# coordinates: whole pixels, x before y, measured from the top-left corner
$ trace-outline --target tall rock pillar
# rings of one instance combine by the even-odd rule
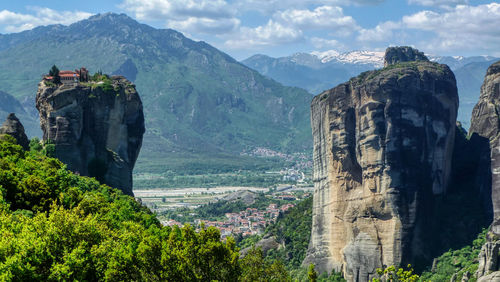
[[[447,66],[429,62],[423,53],[408,47],[387,48],[385,67],[380,70],[367,72],[315,97],[311,106],[311,119],[314,142],[313,162],[314,174],[313,226],[309,248],[304,264],[315,263],[319,271],[342,271],[348,281],[367,281],[374,276],[378,267],[402,264],[416,258],[426,258],[428,254],[425,229],[432,221],[433,196],[445,193],[450,175],[458,102],[455,77]]]
[[[44,81],[40,82],[36,98],[36,106],[39,111],[41,127],[44,142],[52,142],[55,146],[55,155],[73,171],[85,176],[93,176],[103,183],[115,188],[121,189],[125,194],[132,195],[132,171],[140,151],[143,135],[145,131],[143,109],[142,103],[133,83],[120,76],[114,76],[106,81],[58,85],[47,85]]]
[[[472,112],[470,134],[477,134],[480,138],[484,138],[489,141],[490,146],[483,154],[487,159],[487,165],[491,167],[490,175],[479,175],[481,182],[481,189],[486,193],[491,194],[491,199],[493,206],[493,213],[494,221],[492,227],[493,232],[500,235],[500,61],[491,65],[488,69],[481,89],[479,101],[475,106]]]

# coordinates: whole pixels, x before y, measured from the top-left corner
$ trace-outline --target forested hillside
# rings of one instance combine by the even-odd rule
[[[263,273],[280,281],[288,280],[288,275],[281,264],[266,263],[256,252],[241,261],[234,240],[221,241],[219,231],[214,228],[202,229],[198,234],[189,226],[178,228],[162,227],[154,214],[131,197],[124,195],[118,190],[100,184],[93,178],[82,177],[69,172],[61,162],[48,156],[53,153],[53,147],[40,145],[37,139],[31,141],[31,151],[24,151],[11,136],[3,135],[0,140],[0,281],[59,281],[64,280],[111,281],[248,281],[257,273]]]

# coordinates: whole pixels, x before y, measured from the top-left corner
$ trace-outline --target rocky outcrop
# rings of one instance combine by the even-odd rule
[[[482,156],[485,158],[482,162],[491,168],[488,175],[478,175],[478,179],[481,183],[481,187],[482,193],[490,194],[493,207],[494,224],[492,226],[492,231],[496,234],[500,234],[500,226],[494,223],[500,221],[500,125],[500,62],[497,62],[488,68],[481,90],[479,101],[474,108],[472,114],[470,132],[472,135],[476,135],[489,141],[489,147],[485,146]]]
[[[132,171],[140,150],[145,129],[142,103],[133,83],[120,76],[114,76],[109,80],[95,82],[49,86],[43,81],[39,84],[36,100],[36,106],[39,112],[41,126],[44,142],[52,142],[55,146],[55,156],[68,165],[69,169],[82,175],[95,177],[103,183],[122,190],[126,194],[132,195]]]
[[[485,276],[491,273],[499,270],[499,264],[498,259],[500,247],[500,242],[497,237],[491,231],[487,235],[487,242],[483,245],[478,258],[479,263],[477,272],[476,273],[477,277]]]
[[[384,58],[384,67],[402,62],[417,61],[428,61],[428,58],[424,54],[424,53],[410,47],[404,46],[406,47],[391,47],[387,48]]]
[[[19,120],[15,115],[16,114],[12,113],[10,114],[9,114],[6,120],[2,125],[0,128],[0,134],[7,134],[12,136],[16,139],[18,144],[22,146],[25,150],[29,150],[29,142],[24,130],[23,126]]]
[[[490,274],[479,278],[477,281],[478,282],[499,282],[500,280],[500,272],[494,272]]]
[[[260,248],[265,256],[270,250],[276,250],[280,248],[281,246],[278,241],[277,241],[275,236],[271,236],[267,235],[266,236],[257,242],[254,246],[243,249],[240,252],[241,257],[243,257],[253,248]]]
[[[488,69],[481,89],[479,101],[474,108],[471,120],[470,132],[479,134],[481,136],[492,140],[497,137],[500,132],[500,123],[499,119],[500,115],[499,111],[500,107],[500,61],[488,67]]]
[[[313,176],[314,185],[313,222],[310,244],[304,264],[314,263],[319,271],[342,271],[347,281],[367,281],[373,277],[377,267],[396,265],[428,257],[427,239],[431,234],[425,231],[432,223],[432,198],[446,192],[451,166],[458,101],[455,77],[447,66],[429,62],[420,56],[418,50],[403,48],[389,48],[386,53],[386,62],[393,64],[383,69],[365,73],[315,97],[311,106],[311,119],[314,143],[313,160],[314,169]],[[420,61],[404,62],[416,58]]]
[[[500,235],[500,120],[500,61],[488,67],[488,69],[481,89],[479,101],[476,105],[473,110],[471,121],[470,133],[477,138],[481,138],[486,140],[486,146],[482,146],[482,157],[481,166],[488,168],[476,176],[482,193],[487,194],[492,205],[493,222],[487,237],[487,242],[482,248],[479,258],[479,267],[477,273],[478,281],[498,281],[490,279],[498,279],[500,282],[500,267],[498,261],[500,242],[498,239]]]

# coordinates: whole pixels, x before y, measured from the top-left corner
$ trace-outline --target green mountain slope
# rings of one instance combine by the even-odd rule
[[[261,147],[288,153],[310,151],[311,141],[309,121],[309,106],[311,95],[302,89],[284,86],[259,74],[206,43],[193,41],[173,30],[153,28],[139,23],[123,14],[106,14],[95,16],[68,26],[53,26],[36,29],[29,32],[0,36],[7,39],[0,46],[0,79],[3,83],[2,89],[19,98],[35,95],[38,81],[54,63],[61,69],[74,69],[84,65],[93,72],[99,70],[107,73],[124,74],[135,82],[144,104],[147,131],[137,169],[146,173],[153,166],[159,171],[177,167],[180,159],[184,167],[193,164],[210,166],[206,159],[217,158],[245,165],[255,163],[255,158],[243,157],[239,154]]]
[[[26,131],[35,132],[40,129],[39,123],[29,114],[25,110],[19,101],[11,95],[7,93],[0,90],[0,125],[2,124],[10,113],[16,113],[17,117],[20,119],[24,126]]]
[[[242,61],[242,63],[279,82],[285,85],[301,87],[313,94],[319,94],[324,90],[332,88],[341,83],[348,80],[352,77],[356,76],[362,72],[379,68],[371,61],[367,61],[360,57],[353,59],[349,62],[339,62],[334,59],[324,62],[318,57],[312,54],[302,53],[297,53],[290,56],[275,58],[263,55],[254,55]],[[442,56],[429,56],[430,60],[436,62],[447,65],[452,69],[456,76],[458,89],[460,100],[460,105],[457,119],[468,129],[472,110],[479,97],[479,90],[484,78],[487,68],[494,62],[498,61],[498,58],[487,56],[457,57]],[[381,56],[379,63],[384,62]]]
[[[263,55],[254,55],[242,61],[242,63],[249,67],[258,71],[262,74],[272,78],[286,85],[300,87],[306,89],[312,94],[316,95],[325,90],[330,89],[346,81],[362,72],[374,69],[376,67],[371,64],[349,64],[332,62],[326,63],[322,63],[320,59],[313,55],[305,53],[298,53],[291,56],[278,58],[274,58]]]
[[[490,65],[499,59],[492,59],[494,60],[483,62],[473,62],[465,65],[455,70],[454,71],[457,81],[457,85],[460,97],[460,105],[457,119],[468,128],[470,124],[470,119],[473,107],[478,101],[480,93],[480,88],[483,82],[486,71]]]

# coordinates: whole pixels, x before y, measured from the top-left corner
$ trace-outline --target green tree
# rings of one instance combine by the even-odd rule
[[[405,270],[402,268],[397,268],[394,266],[390,266],[384,269],[379,268],[377,269],[377,273],[379,276],[379,278],[375,278],[372,280],[373,282],[390,281],[397,282],[395,281],[408,282],[414,282],[418,281],[420,277],[416,274],[413,273],[413,269],[410,264],[407,266],[409,270]]]
[[[310,264],[308,270],[308,278],[310,282],[316,282],[318,277],[316,270],[315,272],[315,268],[314,264]]]
[[[26,152],[9,135],[0,137],[0,281],[208,281],[237,281],[241,275],[241,261],[233,240],[222,241],[218,230],[212,227],[196,232],[191,226],[169,228],[161,225],[154,214],[132,198],[91,178],[78,176],[68,171],[61,162],[34,150]],[[268,270],[279,274],[279,266],[269,265]]]
[[[37,152],[41,152],[43,148],[43,147],[39,139],[40,138],[35,137],[31,139],[29,144],[30,150],[36,151]]]
[[[265,282],[270,281],[291,281],[289,275],[284,266],[280,262],[276,260],[271,263],[266,261],[261,248],[252,247],[252,248],[241,261],[242,272],[241,276],[239,280],[244,282],[257,281],[261,281]]]
[[[61,83],[59,74],[59,70],[56,65],[53,65],[49,72],[49,76],[52,76],[53,78],[53,82],[57,84],[59,84]]]

